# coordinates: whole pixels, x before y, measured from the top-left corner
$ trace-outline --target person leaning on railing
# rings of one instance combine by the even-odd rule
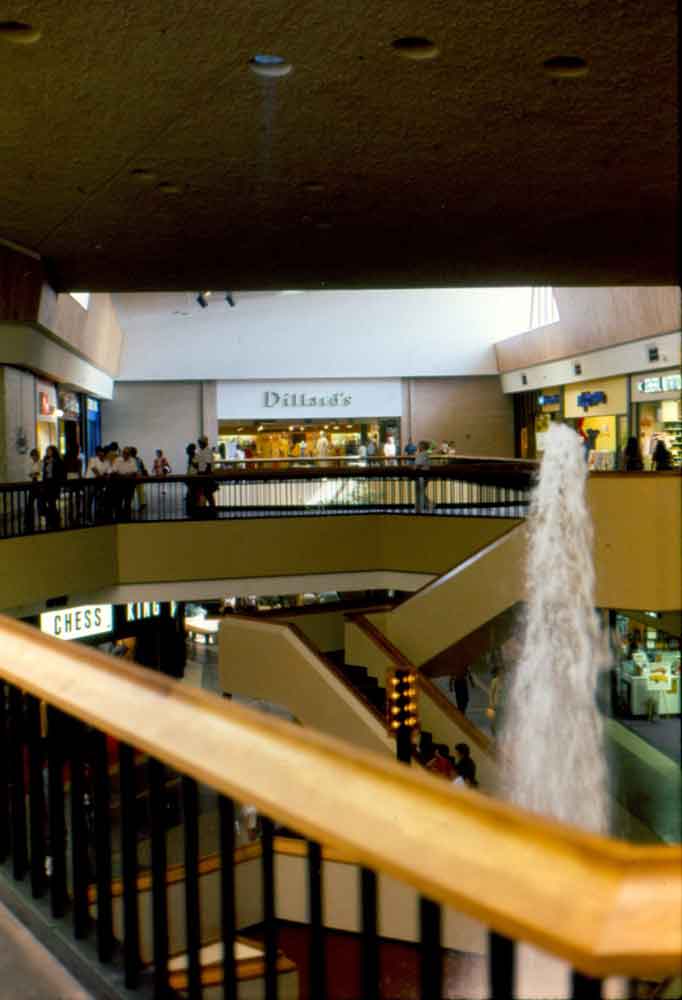
[[[63,460],[58,450],[53,444],[46,449],[42,470],[42,502],[48,530],[60,528],[60,516],[58,508],[58,503],[62,486],[66,478]]]
[[[135,480],[138,475],[138,465],[129,448],[124,447],[121,455],[114,462],[112,468],[112,476],[116,478],[114,497],[114,505],[115,517],[124,520],[130,520],[132,499],[135,491]]]

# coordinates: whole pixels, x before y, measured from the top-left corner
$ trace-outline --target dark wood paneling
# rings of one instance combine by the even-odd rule
[[[35,322],[38,318],[41,293],[45,278],[44,270],[41,262],[30,257],[0,245],[0,321]]]

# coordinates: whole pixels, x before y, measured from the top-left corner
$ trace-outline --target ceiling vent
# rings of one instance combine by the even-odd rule
[[[647,347],[648,359],[650,363],[659,361],[659,351],[658,347],[654,346],[654,347]]]
[[[577,376],[582,374],[582,367],[581,363],[580,363],[575,362],[573,366],[574,374],[575,375]]]
[[[527,374],[521,374],[521,384],[525,386],[526,385],[528,384]]]

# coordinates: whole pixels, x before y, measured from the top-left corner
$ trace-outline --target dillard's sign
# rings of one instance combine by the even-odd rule
[[[264,404],[266,408],[283,407],[348,407],[352,401],[352,395],[344,392],[337,392],[329,394],[310,394],[303,392],[285,392],[281,393],[270,390],[264,393]]]

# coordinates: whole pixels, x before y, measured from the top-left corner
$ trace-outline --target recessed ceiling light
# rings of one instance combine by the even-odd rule
[[[543,65],[546,72],[550,77],[557,78],[575,78],[585,76],[589,71],[587,63],[582,57],[576,56],[567,56],[565,55],[552,57],[544,61]]]
[[[390,44],[394,50],[403,57],[415,61],[422,61],[436,58],[439,54],[439,48],[430,40],[421,36],[405,36],[395,40]]]
[[[144,168],[137,168],[130,171],[130,175],[132,179],[141,184],[151,184],[155,183],[157,179],[157,175],[154,171]]]
[[[31,44],[36,42],[41,38],[41,30],[23,22],[9,20],[7,21],[0,21],[0,38],[12,44]]]
[[[157,190],[161,193],[169,195],[176,195],[181,194],[183,190],[183,186],[180,184],[172,182],[162,182],[157,186]]]
[[[305,182],[302,186],[302,188],[306,193],[315,194],[319,194],[325,192],[325,187],[323,183],[316,181]]]
[[[270,54],[257,54],[250,59],[249,64],[252,71],[257,75],[268,78],[276,78],[285,76],[289,74],[293,67],[282,57]]]

